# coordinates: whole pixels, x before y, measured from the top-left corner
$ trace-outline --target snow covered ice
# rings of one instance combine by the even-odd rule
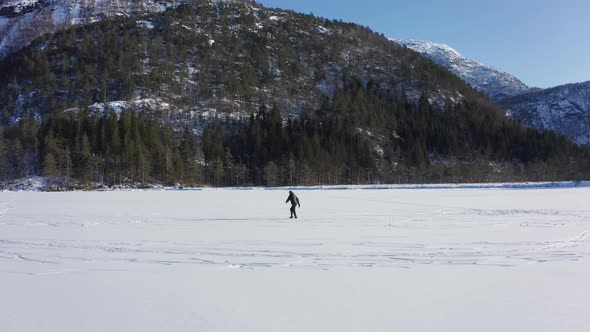
[[[302,201],[298,221],[288,220],[287,190],[232,190],[85,192],[66,193],[0,192],[0,325],[2,331],[412,331],[590,331],[590,282],[590,188],[495,188],[344,190],[294,190]]]

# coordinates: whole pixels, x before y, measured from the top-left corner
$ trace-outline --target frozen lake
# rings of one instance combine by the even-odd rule
[[[590,331],[590,188],[517,189],[497,188],[464,189],[330,190],[294,190],[301,200],[300,220],[288,219],[287,191],[212,189],[197,191],[79,192],[68,193],[0,192],[0,325],[2,331],[254,331],[536,331]]]

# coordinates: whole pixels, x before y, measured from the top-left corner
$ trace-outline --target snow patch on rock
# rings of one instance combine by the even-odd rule
[[[153,29],[154,27],[153,23],[150,21],[142,20],[140,20],[136,22],[138,25],[147,29]]]
[[[113,101],[105,103],[95,103],[87,107],[91,112],[99,114],[106,112],[112,112],[119,113],[125,110],[146,111],[167,111],[171,109],[171,105],[169,103],[157,98],[136,98],[129,101],[119,100],[121,101]],[[66,112],[75,112],[79,111],[79,108],[71,108],[66,110]]]

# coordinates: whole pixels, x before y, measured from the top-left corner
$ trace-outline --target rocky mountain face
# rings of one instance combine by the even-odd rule
[[[139,15],[163,11],[171,7],[175,7],[187,1],[183,0],[141,0],[137,1],[113,0],[6,0],[0,2],[0,58],[12,52],[17,51],[42,35],[56,32],[75,25],[81,25],[98,21],[106,17]]]
[[[0,55],[4,56],[20,49],[42,35],[56,32],[77,24],[84,24],[94,22],[106,16],[126,15],[130,13],[144,13],[164,10],[167,6],[173,4],[166,1],[91,1],[77,0],[73,1],[55,0],[7,0],[0,3]]]
[[[427,41],[395,39],[390,39],[415,51],[437,63],[447,68],[467,82],[475,89],[481,91],[492,99],[497,101],[504,98],[520,94],[528,91],[529,87],[514,76],[492,67],[477,62],[464,56],[448,45]]]
[[[6,74],[0,81],[0,106],[4,111],[4,121],[19,119],[27,111],[46,114],[62,110],[146,109],[195,116],[223,116],[230,113],[238,118],[257,111],[261,104],[278,106],[283,114],[296,115],[319,107],[323,98],[332,96],[350,76],[357,78],[365,85],[378,84],[383,91],[395,91],[416,103],[424,93],[437,108],[458,104],[474,92],[462,81],[443,68],[363,27],[291,12],[265,8],[248,1],[211,1],[201,0],[160,13],[141,16],[143,12],[164,10],[171,2],[149,1],[138,2],[102,1],[84,2],[94,15],[74,15],[77,21],[84,17],[85,22],[99,19],[101,14],[108,12],[113,18],[39,38],[31,45],[5,58],[0,67]],[[45,11],[55,13],[56,4],[43,7],[28,7],[33,11],[21,17]],[[80,1],[60,1],[62,8],[77,8]],[[136,15],[128,16],[130,7],[135,8]]]
[[[503,100],[502,103],[507,110],[508,115],[518,119],[526,125],[530,127],[554,131],[569,137],[577,143],[582,145],[586,145],[590,144],[590,81],[582,83],[570,84],[524,94]]]

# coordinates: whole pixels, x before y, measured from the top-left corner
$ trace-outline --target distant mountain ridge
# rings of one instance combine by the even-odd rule
[[[520,120],[527,126],[542,129],[554,131],[569,137],[579,144],[586,145],[590,145],[590,81],[582,83],[569,84],[524,94],[505,99],[501,102],[507,110],[507,114]]]
[[[484,93],[492,99],[496,101],[529,91],[529,87],[517,78],[509,74],[487,65],[482,64],[471,59],[467,58],[451,47],[444,44],[427,41],[422,41],[410,39],[398,39],[392,38],[391,40],[399,44],[407,47],[430,59],[436,63],[445,67],[464,80],[474,88]]]
[[[547,89],[530,88],[514,76],[489,66],[481,64],[465,57],[448,45],[426,41],[394,39],[389,39],[415,51],[450,70],[474,88],[482,92],[505,108],[507,115],[521,121],[528,127],[557,132],[568,137],[578,144],[583,145],[590,145],[590,82],[563,85]]]

